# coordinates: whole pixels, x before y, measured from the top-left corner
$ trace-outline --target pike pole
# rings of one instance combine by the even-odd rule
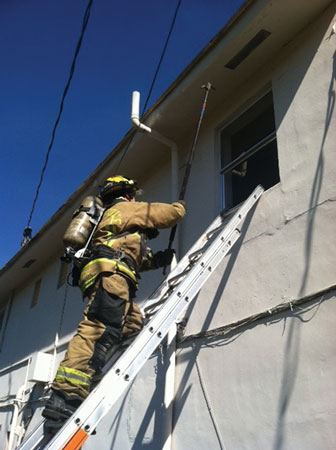
[[[184,200],[186,190],[189,179],[196,146],[201,125],[205,111],[207,103],[208,96],[211,89],[215,90],[214,89],[209,81],[207,84],[202,86],[201,88],[206,90],[205,95],[201,110],[199,119],[191,149],[189,153],[189,157],[185,171],[181,189],[179,196],[179,200]],[[175,238],[177,226],[176,224],[171,230],[168,246],[169,251],[172,248],[173,242]],[[163,274],[166,275],[166,265],[163,270]]]

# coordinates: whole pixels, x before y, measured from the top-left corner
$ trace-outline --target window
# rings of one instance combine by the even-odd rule
[[[232,208],[246,199],[259,183],[267,190],[280,181],[279,174],[275,124],[272,93],[270,92],[227,126],[221,133],[221,164],[222,186],[222,206],[226,209]]]
[[[32,299],[31,304],[31,308],[33,308],[37,304],[40,291],[41,283],[41,279],[35,283]]]
[[[68,263],[61,261],[59,273],[57,285],[57,289],[64,285],[67,279],[68,269]]]

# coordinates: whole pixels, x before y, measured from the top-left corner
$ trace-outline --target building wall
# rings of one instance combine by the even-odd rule
[[[313,303],[309,303],[304,310],[291,312],[244,327],[227,336],[214,339],[199,339],[182,345],[178,351],[177,387],[177,399],[175,411],[174,449],[195,448],[204,450],[221,448],[254,450],[263,449],[334,449],[336,440],[334,427],[336,396],[333,388],[336,372],[335,345],[331,338],[335,313],[335,290],[334,293],[319,298]]]
[[[225,325],[271,308],[278,304],[318,292],[335,284],[335,175],[334,143],[336,138],[335,119],[335,35],[330,34],[334,19],[334,4],[320,18],[310,25],[282,50],[268,66],[256,73],[234,98],[208,119],[216,124],[218,131],[238,112],[270,85],[273,91],[281,182],[263,195],[243,234],[243,244],[232,251],[209,280],[188,313],[187,335]],[[181,347],[178,354],[177,399],[174,415],[174,449],[187,448],[279,449],[318,448],[331,449],[335,447],[336,435],[334,431],[335,401],[331,386],[335,377],[335,346],[332,342],[334,309],[333,295],[319,297],[307,310],[299,309],[241,329],[227,337],[213,340],[199,339]],[[208,128],[202,135],[202,155],[210,148],[216,150],[216,130]],[[199,163],[193,174],[195,180],[203,173],[212,174],[211,164],[217,159],[211,155],[207,167]],[[191,193],[189,222],[197,223],[195,202]]]

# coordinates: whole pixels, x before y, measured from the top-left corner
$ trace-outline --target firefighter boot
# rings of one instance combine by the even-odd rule
[[[47,419],[45,423],[45,430],[50,433],[54,433],[58,431],[63,425],[74,413],[81,404],[83,400],[76,398],[70,398],[64,393],[60,391],[53,390],[52,394],[48,400],[44,409],[42,413],[42,416]]]

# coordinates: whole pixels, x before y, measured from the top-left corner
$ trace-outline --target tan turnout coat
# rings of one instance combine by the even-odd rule
[[[83,268],[80,279],[80,285],[83,295],[91,285],[92,286],[99,274],[103,272],[112,273],[120,273],[137,283],[137,272],[147,268],[143,267],[146,256],[146,230],[160,229],[172,227],[182,220],[186,213],[183,203],[177,202],[170,204],[160,203],[132,202],[120,200],[106,210],[94,236],[92,246],[104,245],[114,250],[119,250],[124,252],[127,256],[131,258],[134,264],[134,270],[125,264],[108,258],[98,258],[91,261]]]

